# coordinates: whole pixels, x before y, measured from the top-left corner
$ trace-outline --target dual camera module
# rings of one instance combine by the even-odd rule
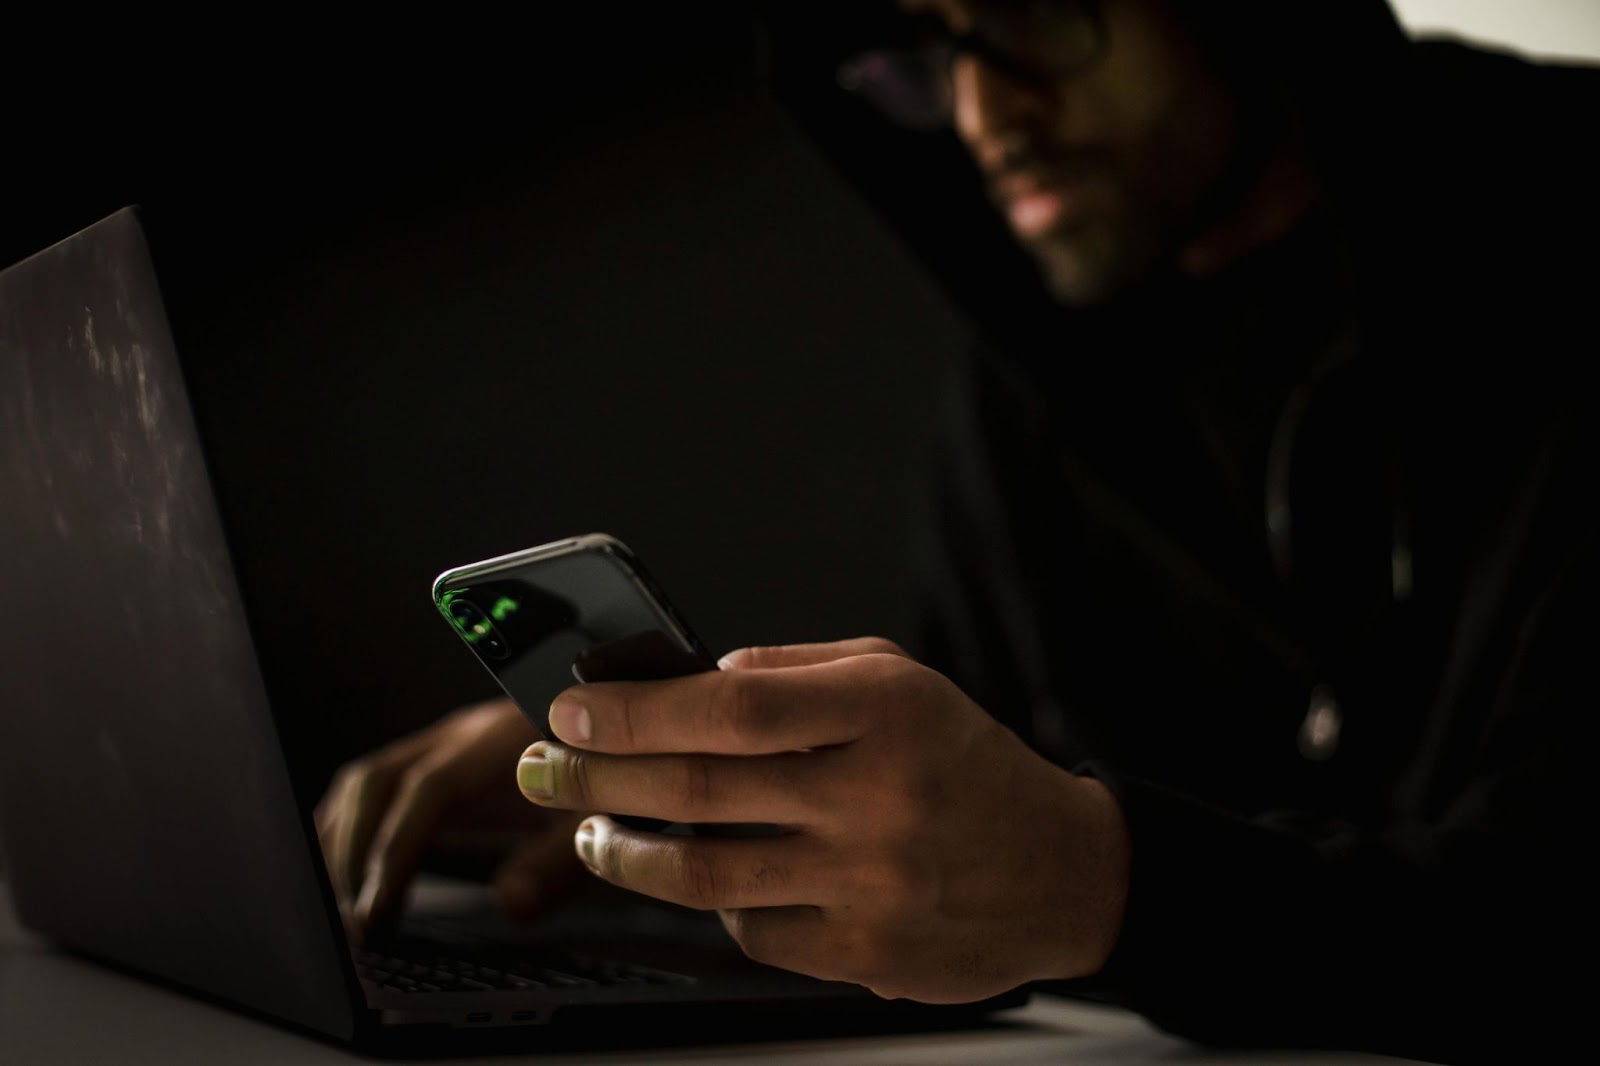
[[[509,659],[511,652],[510,645],[486,612],[465,598],[456,597],[451,599],[446,608],[451,621],[469,645],[487,657],[498,660]]]

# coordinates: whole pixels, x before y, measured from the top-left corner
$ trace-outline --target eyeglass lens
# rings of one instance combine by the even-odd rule
[[[949,123],[954,101],[950,72],[957,54],[970,53],[1015,77],[1035,83],[1070,77],[1098,60],[1104,36],[1097,5],[1086,0],[1026,0],[1022,2],[984,2],[965,6],[970,15],[960,33],[933,15],[911,20],[913,40],[907,44],[866,51],[843,64],[838,73],[839,85],[874,104],[892,120],[912,128],[933,129]]]

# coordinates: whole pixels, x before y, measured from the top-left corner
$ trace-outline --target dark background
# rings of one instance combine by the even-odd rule
[[[966,327],[906,247],[770,96],[760,29],[743,5],[707,4],[676,10],[537,11],[529,28],[436,20],[410,27],[256,26],[188,43],[137,27],[90,44],[40,33],[30,67],[12,66],[18,112],[0,257],[8,264],[130,202],[143,205],[271,691],[308,803],[337,761],[497,688],[431,608],[428,586],[441,569],[577,533],[606,530],[632,545],[716,652],[745,644],[909,634],[906,533],[923,480],[935,391]]]

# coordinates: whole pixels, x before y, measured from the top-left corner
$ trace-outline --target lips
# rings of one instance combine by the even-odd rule
[[[995,197],[1016,233],[1023,238],[1035,238],[1070,223],[1081,214],[1085,187],[1090,176],[1084,173],[1052,174],[1014,172],[997,177],[993,183]]]
[[[1061,224],[1072,201],[1069,191],[1060,187],[1047,187],[1016,195],[1007,202],[1006,212],[1013,229],[1020,235],[1026,237],[1035,237],[1043,235]]]

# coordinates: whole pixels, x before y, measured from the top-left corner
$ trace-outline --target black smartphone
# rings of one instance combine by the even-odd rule
[[[573,681],[654,680],[717,669],[715,659],[674,608],[634,554],[616,537],[594,532],[444,571],[434,581],[433,596],[438,610],[546,739],[555,739],[548,726],[548,704]]]
[[[715,660],[632,552],[620,540],[601,532],[558,541],[445,571],[434,581],[433,598],[440,613],[546,739],[555,740],[548,723],[548,706],[575,679],[581,682],[665,679],[718,668]],[[631,826],[667,831],[747,835],[772,831],[755,827],[681,826],[651,819],[619,818]]]

